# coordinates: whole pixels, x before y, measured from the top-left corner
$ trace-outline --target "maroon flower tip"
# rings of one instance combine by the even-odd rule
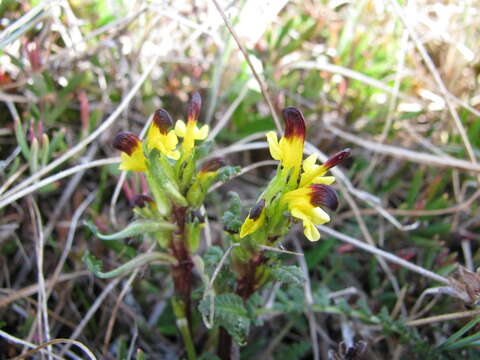
[[[192,97],[189,104],[188,111],[188,119],[193,121],[197,120],[200,114],[201,106],[201,97],[199,93],[195,92],[192,96]]]
[[[216,171],[222,167],[226,164],[224,159],[219,157],[214,158],[210,159],[209,160],[205,162],[205,164],[201,167],[200,172],[204,172],[204,173],[208,172],[212,172]]]
[[[166,134],[168,130],[172,127],[173,123],[173,121],[170,115],[166,110],[162,109],[159,109],[155,111],[153,118],[153,124],[159,129],[161,133]]]
[[[128,132],[119,132],[115,137],[113,143],[113,147],[116,149],[128,154],[130,156],[131,156],[135,148],[139,145],[140,141],[140,140],[135,134]]]
[[[337,153],[328,159],[324,164],[324,166],[328,169],[329,169],[337,165],[342,162],[346,159],[351,155],[351,150],[348,148]]]
[[[311,194],[311,202],[315,207],[322,206],[329,208],[331,210],[336,210],[339,204],[338,197],[335,190],[330,186],[322,184],[311,184],[310,187],[312,191]]]
[[[140,194],[138,194],[133,197],[132,202],[135,207],[144,207],[149,204],[153,204],[154,202],[154,200],[150,197],[146,195]]]
[[[257,202],[255,206],[251,209],[248,217],[253,220],[255,220],[259,218],[265,206],[265,201],[266,200],[262,199],[258,202]]]
[[[290,139],[293,137],[298,137],[304,140],[305,136],[305,123],[304,116],[298,108],[294,107],[288,107],[283,110],[282,114],[285,122],[285,130],[284,137]]]

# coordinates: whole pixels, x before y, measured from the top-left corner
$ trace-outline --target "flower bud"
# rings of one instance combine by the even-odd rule
[[[257,220],[260,216],[265,206],[265,201],[266,200],[262,199],[260,201],[256,203],[254,207],[253,206],[249,213],[248,218],[253,220]]]
[[[128,132],[123,131],[117,134],[114,139],[113,144],[114,148],[123,152],[131,156],[135,150],[139,147],[141,142],[139,138],[135,134]]]
[[[335,154],[326,161],[323,165],[326,169],[329,169],[337,165],[342,162],[346,159],[351,155],[351,150],[348,148],[345,149]]]
[[[159,109],[155,111],[153,118],[153,125],[157,127],[162,134],[167,134],[168,130],[172,127],[173,123],[173,121],[170,115],[166,110],[162,109]]]
[[[242,238],[257,231],[265,222],[265,210],[264,212],[265,204],[265,200],[261,199],[250,211],[242,226],[240,230],[240,238]]]
[[[283,117],[285,122],[285,129],[284,136],[286,139],[299,138],[303,140],[305,137],[305,131],[306,133],[304,116],[298,108],[294,107],[286,107],[282,112]]]
[[[138,194],[134,196],[132,200],[132,204],[136,207],[138,207],[142,208],[149,205],[154,204],[154,200],[150,197],[146,195],[142,194]]]
[[[226,165],[225,161],[223,158],[217,157],[216,158],[212,158],[205,162],[203,166],[201,168],[199,172],[202,173],[207,173],[214,172],[218,170],[222,167]]]
[[[200,114],[201,106],[201,97],[199,93],[195,92],[192,96],[191,100],[188,107],[188,119],[189,123],[191,121],[196,122]]]
[[[140,139],[134,134],[129,132],[119,132],[114,139],[113,143],[113,147],[118,150],[122,151],[121,158],[121,162],[119,168],[121,170],[129,170],[141,172],[146,171],[146,163],[142,148]]]

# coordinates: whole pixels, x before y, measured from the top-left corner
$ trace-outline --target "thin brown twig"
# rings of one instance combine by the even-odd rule
[[[110,127],[119,117],[122,112],[126,109],[145,81],[151,72],[155,67],[162,54],[158,53],[153,58],[142,75],[110,116],[103,122],[88,136],[59,157],[37,172],[33,174],[8,192],[2,197],[4,205],[0,206],[4,206],[12,202],[11,198],[15,198],[18,192],[60,165],[82,150],[90,143],[96,139]]]
[[[395,255],[359,240],[344,234],[336,231],[328,227],[321,225],[316,226],[321,232],[353,245],[361,249],[376,255],[380,255],[388,261],[395,263],[411,271],[415,272],[432,280],[442,283],[446,285],[450,285],[450,281],[446,278],[431,271],[422,267],[405,260]]]
[[[278,132],[280,133],[282,132],[282,128],[277,114],[269,96],[266,84],[260,77],[254,67],[245,48],[244,47],[230,22],[227,18],[223,10],[217,1],[218,0],[212,0],[212,1],[220,14],[227,28],[231,34],[238,46],[251,70],[261,89],[262,94],[269,108],[273,118],[276,127]]]
[[[440,315],[419,319],[414,320],[406,322],[406,325],[411,327],[418,326],[444,321],[449,321],[467,317],[477,316],[480,315],[480,310],[475,310],[458,312]]]
[[[419,209],[408,210],[406,209],[384,209],[392,215],[401,216],[411,216],[415,217],[428,216],[432,216],[447,215],[456,213],[462,211],[467,211],[468,209],[477,198],[480,197],[480,188],[467,200],[464,202],[454,206],[442,209],[429,210]],[[359,209],[360,213],[364,215],[374,215],[379,213],[374,209]],[[338,216],[342,218],[346,218],[351,217],[351,215],[355,212],[351,211],[346,211]]]
[[[59,339],[54,339],[47,342],[38,346],[24,354],[23,354],[12,359],[10,360],[19,360],[24,359],[38,352],[44,348],[55,344],[62,343],[68,343],[74,345],[75,345],[84,351],[84,353],[88,355],[89,359],[96,360],[96,358],[92,351],[89,349],[82,343],[78,341],[70,339],[62,338],[57,338]]]
[[[70,340],[76,340],[81,333],[88,322],[98,309],[109,294],[113,290],[123,277],[121,276],[112,280],[105,288],[92,305],[84,316],[79,324],[75,330],[70,336]],[[72,345],[68,344],[62,348],[61,353],[62,355],[66,353]]]
[[[340,180],[338,183],[342,191],[353,212],[362,233],[367,243],[373,246],[377,246],[376,245],[366,225],[364,220],[359,211],[358,205]],[[385,261],[381,256],[377,256],[377,260],[389,279],[396,294],[399,295],[400,291],[400,287],[397,280],[388,265]]]
[[[382,144],[364,139],[339,129],[326,122],[326,128],[334,134],[343,138],[348,141],[372,151],[395,157],[404,159],[418,163],[426,164],[432,166],[436,166],[454,168],[471,172],[480,173],[480,166],[479,164],[459,159],[447,157],[441,157],[425,153],[418,152],[394,146]]]
[[[465,148],[466,149],[470,159],[473,164],[478,164],[471,144],[467,134],[456,110],[450,100],[451,96],[442,79],[436,67],[424,46],[411,25],[401,6],[394,0],[389,0],[396,14],[399,18],[408,32],[418,50],[426,65],[433,77],[440,91],[444,98],[455,125],[459,133]]]
[[[12,302],[37,293],[39,289],[39,285],[35,284],[13,292],[12,294],[4,298],[0,299],[0,308],[6,306]],[[75,279],[79,277],[86,276],[91,274],[89,271],[85,270],[61,275],[56,279],[51,278],[45,281],[46,286],[49,287],[54,283],[58,285],[59,282],[69,281],[70,280]]]
[[[38,292],[37,323],[38,327],[38,331],[43,340],[48,343],[50,340],[50,329],[48,316],[47,295],[43,266],[44,262],[44,247],[43,226],[40,211],[33,197],[28,197],[29,203],[30,216],[33,223],[35,247],[35,253],[37,261],[37,279],[39,291]],[[48,345],[47,350],[48,360],[52,359],[51,349]]]
[[[116,301],[108,324],[102,351],[104,356],[107,356],[108,347],[110,343],[111,337],[116,319],[118,310],[123,299],[127,293],[127,292],[131,287],[131,285],[136,277],[141,268],[137,267],[130,276],[124,285]],[[153,244],[147,252],[151,252],[157,244]]]

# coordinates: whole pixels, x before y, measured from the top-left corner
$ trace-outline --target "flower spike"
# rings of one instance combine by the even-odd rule
[[[262,199],[251,209],[241,228],[240,233],[240,239],[258,230],[263,224],[265,220],[265,210],[264,212],[265,205],[265,201],[266,200]]]
[[[209,128],[208,125],[204,125],[199,129],[196,124],[200,113],[201,107],[201,99],[200,94],[197,92],[192,95],[191,103],[189,103],[188,112],[188,116],[187,125],[183,120],[178,120],[175,125],[175,129],[176,135],[183,138],[182,147],[185,153],[189,154],[193,148],[195,144],[195,140],[204,140],[208,135]]]
[[[154,114],[152,123],[148,132],[147,139],[148,149],[157,148],[161,153],[174,160],[179,159],[180,155],[179,151],[175,150],[178,140],[174,130],[169,130],[173,124],[170,114],[165,109],[158,109]]]
[[[121,162],[119,168],[121,170],[128,170],[137,171],[141,172],[146,171],[146,166],[145,157],[142,150],[142,143],[140,139],[134,134],[129,132],[119,132],[114,139],[113,143],[113,147],[118,150],[122,151],[121,158]]]

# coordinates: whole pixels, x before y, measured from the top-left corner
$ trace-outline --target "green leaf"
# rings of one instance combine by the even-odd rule
[[[176,182],[168,176],[168,169],[167,172],[162,164],[158,159],[162,156],[160,152],[156,149],[152,149],[148,154],[148,161],[147,165],[148,169],[153,181],[154,182],[149,185],[154,188],[152,191],[156,201],[157,199],[156,194],[163,192],[167,197],[171,199],[180,206],[186,206],[188,205],[187,201],[181,193]]]
[[[408,195],[406,200],[408,209],[412,209],[416,201],[420,200],[419,199],[419,193],[421,189],[422,185],[422,181],[424,176],[424,172],[422,169],[418,169],[415,174],[413,179],[409,187]]]
[[[135,258],[113,270],[108,272],[102,272],[103,263],[97,259],[87,251],[82,258],[88,269],[98,277],[104,279],[115,277],[131,271],[138,267],[154,261],[162,261],[167,262],[173,264],[178,264],[177,260],[170,255],[164,253],[158,252],[152,252],[141,255]]]
[[[302,341],[287,345],[283,345],[279,347],[278,351],[275,352],[275,358],[279,360],[291,360],[302,359],[306,356],[308,351],[311,349],[311,345],[309,341]]]
[[[305,281],[305,277],[303,271],[297,266],[292,265],[290,266],[280,266],[272,269],[271,273],[275,280],[285,283],[297,285],[302,285]]]
[[[84,255],[82,260],[83,260],[89,271],[93,272],[92,273],[96,274],[102,271],[102,269],[103,265],[101,261],[96,258],[87,251],[86,251]]]
[[[217,180],[221,182],[225,182],[237,174],[241,171],[241,168],[237,166],[233,167],[234,166],[225,166],[218,170]]]
[[[229,231],[234,232],[239,232],[241,226],[243,222],[240,217],[241,213],[241,203],[239,195],[232,191],[228,193],[230,200],[229,208],[224,214],[222,218],[223,223],[225,228]]]
[[[17,118],[15,118],[15,133],[17,141],[25,158],[25,159],[29,160],[30,156],[30,151],[29,147],[27,143],[26,137],[21,121]]]
[[[235,215],[240,216],[241,214],[242,207],[241,205],[241,201],[239,196],[236,192],[232,191],[231,190],[228,194],[230,202],[229,207],[229,211],[233,213]]]
[[[327,238],[329,239],[324,239],[321,243],[315,246],[308,250],[305,254],[305,258],[308,268],[308,269],[312,269],[316,266],[328,256],[331,256],[332,248],[338,242],[333,238]]]
[[[480,318],[475,318],[465,325],[459,330],[453,334],[443,343],[438,347],[441,349],[449,350],[464,346],[471,342],[477,340],[479,333],[473,335],[468,337],[460,338],[467,332],[480,322]],[[473,336],[473,340],[472,339]]]
[[[153,220],[136,220],[128,225],[127,227],[120,231],[109,235],[100,233],[97,228],[93,223],[85,221],[84,223],[95,235],[97,237],[103,240],[114,240],[142,235],[146,233],[151,233],[167,231],[172,231],[176,229],[175,225],[163,221]]]
[[[220,360],[220,358],[213,354],[209,352],[205,352],[207,353],[203,353],[198,359],[199,360]]]
[[[233,339],[240,345],[244,344],[250,328],[251,320],[248,312],[241,297],[232,293],[224,293],[215,297],[215,325],[224,327]],[[210,299],[208,296],[199,303],[199,311],[206,316],[209,316],[210,306]]]
[[[141,349],[137,349],[136,358],[138,360],[145,360],[145,354]]]
[[[213,273],[213,271],[220,261],[224,253],[221,247],[217,246],[212,246],[207,248],[203,256],[204,263],[207,270],[211,270]]]
[[[214,141],[210,140],[212,141],[204,141],[199,145],[196,146],[195,153],[195,157],[196,159],[200,159],[205,157],[212,152],[213,147],[214,145]]]

